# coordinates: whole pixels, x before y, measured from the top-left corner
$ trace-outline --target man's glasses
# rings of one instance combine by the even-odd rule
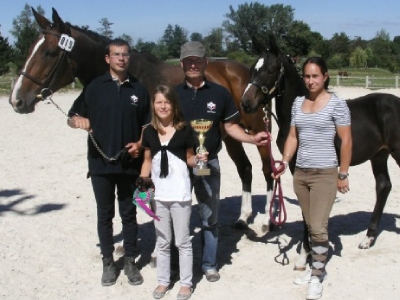
[[[122,57],[123,58],[129,58],[130,56],[130,54],[128,53],[114,53],[110,54],[111,57],[116,58]]]
[[[186,65],[197,65],[202,64],[205,60],[203,58],[191,59],[186,59],[186,58],[181,61]]]

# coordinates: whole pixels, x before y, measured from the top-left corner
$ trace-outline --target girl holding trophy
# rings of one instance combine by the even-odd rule
[[[186,123],[182,115],[178,97],[173,88],[165,85],[159,85],[154,91],[152,99],[152,123],[143,130],[142,146],[144,147],[144,161],[141,171],[142,180],[154,182],[155,190],[154,200],[155,206],[155,213],[161,221],[155,221],[157,258],[157,273],[158,285],[153,294],[154,299],[160,299],[164,297],[170,286],[170,250],[173,234],[179,253],[180,279],[181,287],[177,297],[178,300],[185,300],[190,298],[192,292],[193,256],[189,227],[192,206],[191,185],[188,167],[195,167],[199,161],[207,162],[208,152],[194,154],[194,137],[192,128]]]

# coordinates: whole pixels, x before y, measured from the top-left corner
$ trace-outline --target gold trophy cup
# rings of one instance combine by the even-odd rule
[[[206,148],[204,146],[205,137],[204,135],[211,127],[213,123],[213,121],[204,119],[200,119],[196,120],[192,120],[191,123],[192,128],[199,134],[199,146],[196,150],[197,153],[200,154],[207,152]],[[210,175],[210,170],[207,166],[205,162],[201,161],[199,161],[193,170],[194,175],[201,176],[205,176]]]

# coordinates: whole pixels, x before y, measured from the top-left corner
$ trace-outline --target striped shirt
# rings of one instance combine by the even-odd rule
[[[296,166],[300,168],[315,168],[322,169],[336,167],[338,166],[338,159],[334,144],[334,140],[336,132],[336,126],[349,126],[351,123],[350,113],[346,101],[337,97],[336,95],[332,94],[331,98],[323,109],[315,113],[303,113],[301,107],[305,97],[297,97],[293,103],[291,116],[291,125],[296,127],[298,135],[298,148]]]

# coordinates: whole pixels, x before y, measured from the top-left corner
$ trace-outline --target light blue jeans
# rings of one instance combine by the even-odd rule
[[[157,265],[157,278],[160,285],[166,286],[170,285],[171,249],[172,238],[174,234],[174,238],[175,244],[179,252],[180,280],[181,285],[190,287],[192,286],[193,268],[193,254],[189,228],[190,222],[190,218],[192,207],[192,201],[187,201],[181,202],[175,201],[171,202],[167,201],[159,201],[155,200],[155,214],[160,217],[160,221],[155,220],[154,222],[156,231]]]
[[[202,223],[202,244],[203,248],[202,267],[203,272],[205,272],[212,269],[217,270],[218,266],[217,261],[218,235],[218,212],[220,196],[220,191],[221,179],[220,168],[218,159],[214,159],[209,161],[207,165],[211,170],[211,174],[208,176],[194,176],[193,181],[193,187],[199,207],[200,216]]]

